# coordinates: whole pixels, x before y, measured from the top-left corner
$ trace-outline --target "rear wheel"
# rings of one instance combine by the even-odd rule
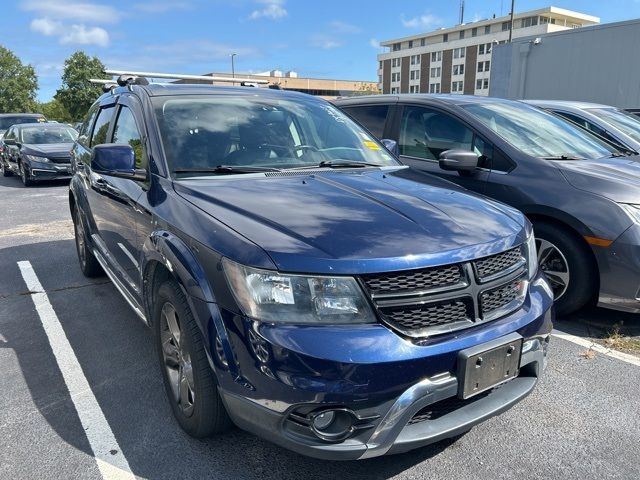
[[[0,172],[1,172],[3,177],[7,177],[11,176],[11,173],[6,166],[5,161],[2,159],[0,159]]]
[[[30,175],[26,167],[25,168],[21,161],[19,164],[19,171],[22,182],[26,188],[27,187],[33,185],[33,181],[31,180]]]
[[[560,226],[546,222],[536,222],[534,226],[538,256],[539,269],[545,274],[554,293],[556,311],[559,316],[567,315],[579,309],[591,300],[596,291],[597,285],[597,269],[593,261],[592,255],[584,241],[576,234]]]
[[[175,281],[169,280],[162,284],[158,291],[154,308],[154,323],[156,342],[165,388],[175,417],[184,431],[193,437],[202,438],[229,429],[231,423],[217,389],[215,375],[207,359],[204,342],[198,326],[188,306],[185,295]]]
[[[79,208],[76,206],[73,211],[73,217],[75,238],[76,248],[81,269],[84,275],[90,278],[102,276],[104,272],[94,255],[89,245],[85,228]]]

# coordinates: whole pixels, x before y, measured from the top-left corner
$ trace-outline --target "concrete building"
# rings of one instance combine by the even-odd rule
[[[380,44],[390,50],[378,55],[379,66],[378,71],[380,88],[385,93],[447,93],[489,95],[492,49],[493,45],[507,42],[511,25],[511,16],[503,16],[441,29],[431,32],[385,41]],[[554,7],[514,14],[513,38],[535,36],[592,25],[599,24],[600,18]]]
[[[617,106],[623,108],[640,108],[640,65],[637,61],[640,36],[640,19],[604,24],[574,31],[559,32],[539,37],[527,37],[519,39],[508,45],[501,45],[494,49],[491,73],[495,77],[489,89],[491,96],[516,99],[543,99],[583,101]]]
[[[345,80],[307,78],[299,77],[297,73],[293,71],[283,72],[279,70],[271,70],[271,71],[254,74],[236,73],[236,77],[258,80],[268,80],[270,84],[274,84],[279,85],[282,89],[296,91],[329,99],[335,98],[339,96],[347,96],[378,93],[378,86],[375,81]],[[207,75],[221,77],[232,78],[232,75],[228,73],[208,73]],[[205,81],[193,81],[191,80],[187,82],[183,81],[178,81],[178,83],[208,83]]]

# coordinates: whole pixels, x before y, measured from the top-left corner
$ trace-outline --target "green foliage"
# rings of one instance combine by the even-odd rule
[[[79,121],[83,119],[92,103],[103,93],[100,86],[89,83],[89,78],[103,78],[104,64],[96,57],[90,57],[81,51],[77,51],[65,60],[64,71],[62,77],[62,86],[57,91],[54,97],[69,113],[73,121]]]
[[[67,109],[63,106],[61,102],[54,98],[50,102],[40,103],[39,106],[38,111],[44,115],[49,120],[55,120],[62,123],[72,123],[74,119]]]
[[[35,112],[37,105],[35,100],[38,87],[37,79],[34,68],[30,65],[24,65],[16,55],[12,51],[0,46],[0,113],[21,112]]]

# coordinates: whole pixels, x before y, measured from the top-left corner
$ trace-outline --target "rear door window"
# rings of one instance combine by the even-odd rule
[[[343,108],[346,113],[370,131],[375,137],[382,138],[389,109],[389,105],[370,105],[368,106],[351,106]]]

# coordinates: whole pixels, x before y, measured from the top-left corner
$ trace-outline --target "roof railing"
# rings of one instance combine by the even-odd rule
[[[225,77],[205,75],[193,75],[174,73],[146,72],[123,70],[116,70],[106,69],[104,74],[118,76],[117,83],[123,86],[131,84],[145,84],[144,80],[150,78],[199,81],[208,81],[212,83],[223,83],[254,84],[268,84],[269,80],[263,79],[236,77]],[[117,81],[111,81],[114,83]]]

